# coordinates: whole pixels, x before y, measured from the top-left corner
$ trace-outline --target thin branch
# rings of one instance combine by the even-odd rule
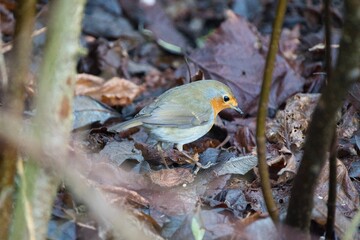
[[[328,209],[327,217],[326,230],[326,239],[330,240],[335,239],[335,233],[334,229],[336,208],[336,204],[337,172],[337,138],[336,125],[333,132],[332,140],[329,151],[330,152],[329,163],[329,189],[327,205]],[[327,82],[332,82],[332,69],[331,62],[332,64],[331,35],[331,7],[330,9],[331,1],[329,0],[325,0],[324,4],[325,20],[325,65],[327,76]]]
[[[261,185],[263,194],[267,209],[273,221],[277,223],[279,219],[278,213],[278,209],[272,195],[268,167],[266,160],[266,142],[265,131],[266,119],[268,107],[268,101],[272,80],[273,75],[273,71],[275,63],[276,55],[278,51],[278,44],[281,32],[281,28],[283,23],[287,2],[286,0],[279,0],[276,12],[276,17],[273,24],[273,30],[269,50],[267,57],[266,62],[262,87],[260,96],[258,113],[257,120],[256,138],[257,146],[258,160],[259,170],[261,181]]]
[[[358,31],[360,20],[360,1],[356,0],[345,0],[345,13],[346,11],[342,40],[341,38],[339,53],[336,67],[333,72],[333,78],[325,89],[314,111],[311,122],[309,126],[307,137],[305,142],[303,158],[293,185],[292,191],[285,223],[305,233],[309,233],[310,222],[313,205],[313,199],[317,181],[326,159],[327,153],[330,147],[334,129],[336,124],[336,115],[342,104],[347,94],[347,92],[353,83],[360,80],[360,31]]]
[[[326,239],[333,240],[331,239],[336,239],[335,234],[334,228],[336,213],[336,207],[337,185],[337,137],[336,128],[335,128],[330,148],[329,167],[329,188],[327,204],[328,208],[327,216],[326,231]]]
[[[1,76],[0,83],[0,91],[5,91],[8,85],[8,76],[5,61],[3,52],[0,51],[0,78]],[[2,35],[0,30],[0,49],[2,49],[3,44],[2,39]],[[0,100],[2,100],[2,97],[0,97]],[[1,23],[1,18],[0,20],[0,25]]]

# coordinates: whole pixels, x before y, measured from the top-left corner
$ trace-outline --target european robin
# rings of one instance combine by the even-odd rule
[[[238,106],[237,100],[229,87],[219,81],[213,80],[201,80],[173,88],[165,92],[154,100],[151,104],[145,107],[132,119],[110,127],[109,130],[123,131],[132,127],[141,126],[145,127],[151,137],[161,143],[168,143],[175,144],[177,149],[184,154],[182,145],[195,141],[207,133],[212,127],[219,112],[225,109],[231,108],[242,114],[241,110]]]

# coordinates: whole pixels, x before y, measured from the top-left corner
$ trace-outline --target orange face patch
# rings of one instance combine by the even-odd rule
[[[229,108],[228,104],[226,103],[224,103],[223,99],[220,97],[216,98],[214,98],[211,100],[211,104],[214,110],[214,114],[216,117],[218,113],[224,109]]]
[[[221,97],[217,97],[219,98],[213,98],[211,101],[211,106],[212,106],[214,110],[214,114],[216,117],[218,113],[223,110],[228,108],[235,107],[238,105],[236,99],[232,97],[230,99],[228,102],[224,102],[223,98]]]

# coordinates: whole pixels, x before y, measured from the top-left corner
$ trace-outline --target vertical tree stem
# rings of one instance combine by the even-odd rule
[[[272,195],[268,167],[266,160],[266,142],[265,131],[266,119],[268,107],[268,100],[272,81],[273,71],[278,50],[278,44],[281,32],[281,28],[283,23],[287,2],[286,0],[279,0],[277,7],[276,13],[276,17],[273,24],[273,30],[271,38],[270,45],[266,61],[263,80],[262,87],[260,95],[259,106],[257,118],[257,123],[256,136],[258,159],[259,170],[261,181],[261,185],[263,194],[267,209],[273,221],[277,223],[279,218],[278,215],[278,209]]]
[[[33,30],[34,24],[36,0],[22,0],[17,2],[17,8],[15,13],[16,17],[16,22],[14,38],[14,46],[11,52],[10,52],[8,61],[10,81],[8,83],[7,78],[6,69],[3,60],[3,55],[1,54],[1,85],[0,89],[4,92],[0,98],[4,102],[4,107],[20,118],[24,107],[24,94],[25,84],[28,74],[30,59],[29,57],[31,53],[32,47],[31,34]],[[0,225],[2,229],[0,232],[0,239],[8,239],[11,220],[13,213],[13,198],[15,187],[15,182],[16,166],[18,155],[16,147],[9,144],[4,140],[0,139],[0,196],[5,197],[0,205]],[[13,129],[14,132],[21,130],[19,129]]]
[[[329,168],[329,190],[327,204],[328,209],[327,213],[326,234],[326,239],[332,240],[335,239],[335,233],[334,229],[336,208],[337,184],[337,136],[336,127],[335,127],[331,145],[330,147]]]
[[[353,83],[360,80],[360,13],[360,1],[356,0],[345,0],[345,19],[337,63],[332,75],[332,80],[325,89],[316,107],[312,116],[312,120],[309,126],[304,148],[304,154],[296,177],[295,178],[291,194],[286,220],[286,224],[300,230],[305,233],[309,233],[310,224],[314,193],[318,178],[325,162],[330,145],[336,123],[336,115],[342,104],[343,100],[347,96],[347,91]]]
[[[330,240],[335,239],[334,225],[335,221],[336,204],[337,174],[337,138],[336,125],[333,132],[332,140],[329,151],[330,152],[329,163],[329,190],[327,203],[328,207],[326,229],[326,239]],[[331,40],[331,7],[330,9],[331,1],[329,0],[324,0],[325,24],[325,59],[325,66],[327,77],[327,82],[332,82],[332,68],[331,63],[332,63]]]
[[[65,159],[72,126],[72,108],[73,92],[77,57],[80,51],[79,38],[85,0],[72,1],[70,0],[54,0],[50,2],[50,10],[44,56],[39,77],[38,84],[39,89],[36,101],[37,111],[34,120],[34,132],[40,141],[43,148],[48,152],[56,152],[60,159]],[[47,233],[48,223],[51,213],[53,202],[56,192],[58,183],[58,179],[53,172],[43,168],[34,161],[27,161],[24,166],[24,179],[26,182],[26,194],[17,199],[12,235],[12,239],[22,239],[26,238],[29,227],[28,222],[35,222],[33,226],[35,235],[35,239],[45,239]],[[30,211],[23,211],[26,202],[30,202]],[[29,219],[29,216],[23,215],[28,212],[32,213],[31,219],[24,223],[24,219]],[[20,188],[24,187],[23,183]]]

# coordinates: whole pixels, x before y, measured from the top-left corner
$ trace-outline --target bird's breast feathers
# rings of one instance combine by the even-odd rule
[[[181,144],[186,144],[194,141],[198,139],[203,136],[210,130],[214,123],[214,121],[209,121],[209,122],[203,125],[199,126],[194,126],[190,128],[165,127],[161,127],[153,128],[150,129],[150,134],[154,137],[160,141],[165,142]]]

